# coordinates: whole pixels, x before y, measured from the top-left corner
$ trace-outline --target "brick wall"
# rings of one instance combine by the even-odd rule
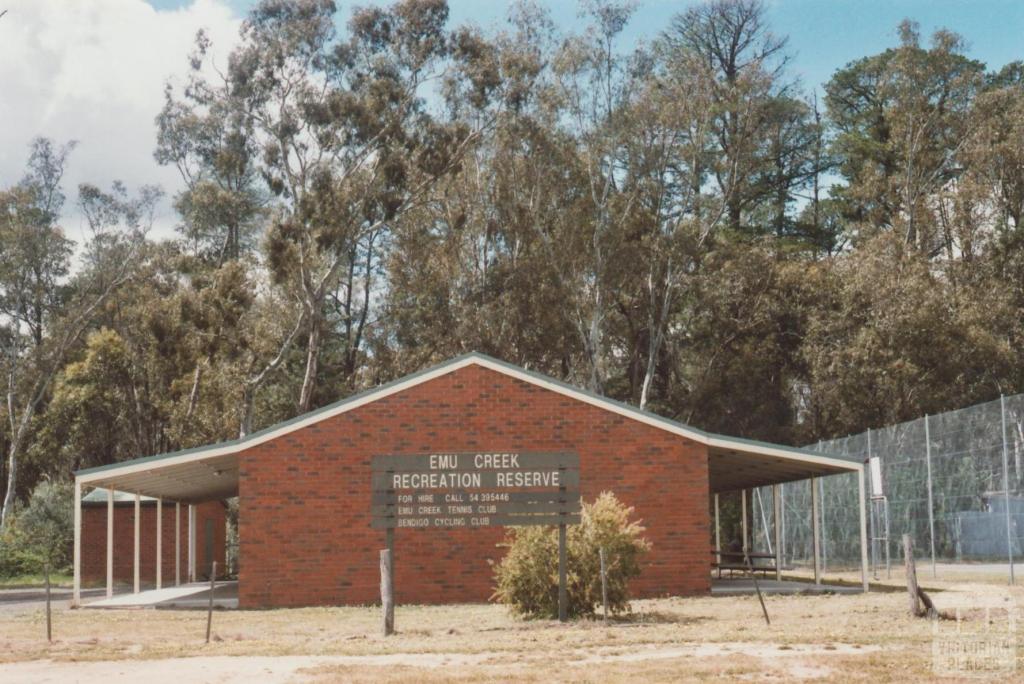
[[[372,455],[440,452],[572,450],[580,454],[582,495],[588,502],[607,489],[636,509],[653,547],[633,588],[635,597],[699,594],[710,591],[707,448],[667,432],[473,364],[240,453],[240,606],[257,607],[375,603],[379,598],[379,551],[384,545],[385,531],[370,528],[370,463]],[[493,591],[491,561],[501,558],[502,527],[455,530],[395,530],[395,599],[400,603],[485,602]]]
[[[210,563],[215,559],[218,564],[218,575],[222,576],[225,560],[226,528],[226,510],[222,502],[207,502],[196,506],[196,531],[197,575],[201,578],[209,578]],[[106,585],[106,556],[107,504],[103,502],[84,504],[82,514],[82,581],[84,585]],[[134,502],[116,502],[114,508],[114,582],[133,583],[134,535]],[[140,581],[143,587],[155,587],[156,573],[156,503],[143,501],[140,507]],[[161,517],[162,575],[163,586],[173,586],[175,578],[175,503],[165,501]],[[187,581],[188,545],[188,508],[182,504],[180,525],[181,581]],[[214,558],[207,558],[204,539],[206,520],[212,521]]]

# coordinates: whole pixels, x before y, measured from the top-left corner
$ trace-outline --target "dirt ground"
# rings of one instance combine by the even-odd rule
[[[1024,606],[1024,590],[989,579],[924,582],[940,610],[958,611],[962,619],[935,622],[909,617],[907,596],[895,571],[892,582],[880,582],[869,595],[771,596],[765,598],[772,625],[765,624],[755,596],[635,601],[630,615],[612,621],[588,620],[564,625],[548,621],[520,621],[495,605],[399,606],[396,615],[398,634],[386,639],[379,636],[379,609],[364,607],[214,612],[212,644],[204,644],[206,614],[201,611],[127,610],[58,610],[54,616],[54,644],[46,644],[43,611],[0,616],[0,681],[37,682],[95,681],[208,682],[459,681],[679,681],[721,678],[738,681],[765,680],[909,681],[935,677],[932,645],[966,633],[1007,634],[1007,616],[1019,617],[1017,606]],[[1017,633],[1010,632],[1018,672],[1024,672]]]

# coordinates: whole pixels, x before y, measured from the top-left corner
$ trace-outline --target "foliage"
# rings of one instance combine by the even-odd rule
[[[65,571],[70,565],[70,555],[73,536],[73,498],[70,486],[48,482],[44,480],[37,485],[25,506],[15,513],[11,523],[0,536],[0,577],[12,577],[43,574],[48,569],[53,572]]]
[[[684,8],[649,45],[628,44],[632,2],[589,0],[581,4],[586,29],[561,31],[546,11],[530,2],[514,3],[507,24],[494,30],[452,25],[444,0],[411,0],[339,13],[328,0],[266,0],[255,4],[227,61],[216,65],[208,36],[197,36],[186,83],[169,87],[156,124],[155,157],[183,178],[172,205],[179,217],[176,237],[157,241],[146,234],[161,196],[156,188],[63,188],[63,171],[75,145],[32,140],[23,179],[0,189],[0,368],[7,400],[0,409],[2,521],[44,481],[64,482],[73,470],[232,438],[473,349],[716,432],[801,444],[1024,391],[1024,72],[1020,62],[987,66],[969,57],[959,36],[944,28],[925,38],[911,20],[901,24],[895,45],[845,64],[825,85],[823,103],[804,90],[789,68],[786,38],[772,33],[762,0],[712,0]],[[72,202],[86,222],[88,239],[76,245],[60,222]]]
[[[610,492],[604,492],[592,503],[584,503],[581,524],[567,527],[567,615],[573,618],[593,615],[602,600],[599,550],[604,549],[606,556],[606,580],[609,613],[618,614],[629,610],[628,583],[641,573],[640,561],[651,545],[643,536],[644,529],[639,522],[630,520],[633,509],[624,505]],[[509,607],[516,614],[530,618],[556,618],[558,614],[558,529],[551,527],[532,526],[512,528],[503,546],[508,548],[505,556],[495,567],[496,588],[493,598]]]

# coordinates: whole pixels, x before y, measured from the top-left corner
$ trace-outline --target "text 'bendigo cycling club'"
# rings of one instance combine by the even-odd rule
[[[373,523],[375,527],[398,528],[439,527],[472,527],[515,524],[547,524],[576,521],[579,508],[579,455],[567,453],[486,452],[482,453],[437,453],[421,455],[381,455],[373,458]]]

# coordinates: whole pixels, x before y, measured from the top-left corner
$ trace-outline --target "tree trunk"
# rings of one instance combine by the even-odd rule
[[[307,340],[307,356],[305,372],[298,405],[299,412],[304,413],[310,410],[313,392],[315,388],[319,357],[322,344],[322,332],[319,317],[313,317],[310,323],[310,328]]]
[[[24,407],[20,420],[14,421],[12,412],[11,426],[12,432],[7,461],[7,486],[0,514],[0,533],[5,530],[12,511],[16,492],[18,469],[18,462],[23,441],[34,412],[35,406],[30,402],[28,406]],[[13,411],[13,400],[9,397],[9,410]]]
[[[8,519],[14,500],[15,489],[17,482],[18,450],[18,439],[16,436],[11,442],[8,452],[7,465],[7,479],[6,490],[2,506],[0,509],[0,532],[6,529]]]
[[[645,410],[648,400],[650,387],[655,369],[655,351],[652,347],[649,352],[644,375],[640,397],[639,406],[641,410]]]
[[[590,374],[588,382],[588,390],[596,394],[603,394],[603,383],[601,367],[601,355],[602,333],[599,313],[596,309],[591,315],[585,337],[585,343],[588,359],[590,363]],[[595,298],[600,302],[600,294]]]
[[[255,389],[252,382],[245,382],[243,389],[243,394],[241,402],[241,410],[239,434],[239,439],[246,437],[252,430],[252,420],[254,407]]]
[[[299,331],[305,318],[304,312],[300,308],[300,313],[292,330],[281,343],[276,357],[266,364],[260,372],[250,376],[244,381],[240,415],[239,439],[251,433],[255,398],[256,393],[270,374],[279,368]]]
[[[197,406],[203,367],[206,362],[204,361],[197,365],[194,372],[193,383],[190,393],[187,411],[185,417],[186,421],[190,420]]]

